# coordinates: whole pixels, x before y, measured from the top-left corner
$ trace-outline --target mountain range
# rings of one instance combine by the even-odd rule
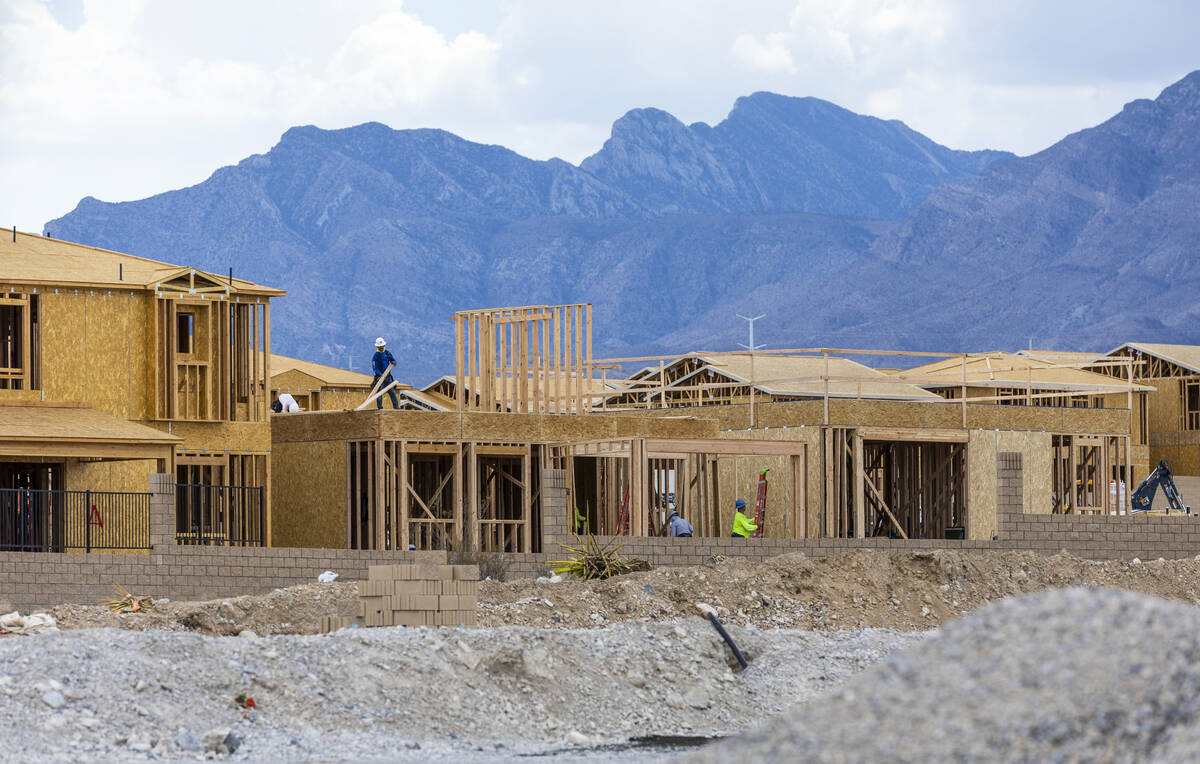
[[[576,166],[558,159],[538,161],[437,130],[395,130],[374,122],[343,129],[291,128],[270,151],[218,170],[204,183],[133,202],[107,203],[89,197],[44,228],[56,237],[236,275],[289,290],[272,311],[273,350],[364,371],[374,336],[384,335],[416,384],[453,370],[451,312],[467,308],[592,301],[597,357],[731,348],[746,335],[737,313],[765,314],[755,339],[776,347],[846,346],[957,351],[1037,346],[1105,350],[1125,340],[1200,343],[1194,252],[1200,230],[1200,71],[1169,87],[1155,100],[1136,100],[1102,125],[1081,131],[1032,156],[951,150],[897,122],[859,115],[822,100],[757,93],[740,99],[718,125],[685,124],[659,109],[635,109],[617,120],[603,148]]]

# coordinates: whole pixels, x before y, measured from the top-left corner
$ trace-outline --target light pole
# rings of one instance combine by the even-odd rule
[[[750,407],[749,411],[750,425],[752,428],[756,426],[755,405],[755,387],[754,383],[755,377],[754,361],[755,357],[753,352],[766,346],[764,345],[755,346],[754,341],[754,322],[765,317],[765,313],[754,317],[749,317],[736,314],[740,318],[748,321],[749,331],[749,344],[744,345],[739,343],[739,346],[748,350],[750,355]]]

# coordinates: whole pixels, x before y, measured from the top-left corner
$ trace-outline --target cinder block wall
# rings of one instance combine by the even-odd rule
[[[174,542],[174,488],[171,475],[154,475],[150,479],[152,553],[143,555],[109,554],[0,553],[0,605],[27,612],[63,602],[93,602],[113,594],[112,586],[118,583],[136,593],[180,599],[212,599],[267,592],[275,588],[313,581],[325,569],[337,571],[343,580],[366,580],[369,565],[409,562],[445,563],[443,552],[395,552],[334,549],[178,546]],[[1200,516],[1079,516],[1024,513],[1022,460],[1020,452],[997,453],[998,540],[954,540],[844,539],[622,538],[621,555],[645,558],[654,566],[702,565],[721,555],[759,561],[796,551],[812,557],[824,557],[851,550],[923,551],[941,549],[968,551],[1028,551],[1050,555],[1062,550],[1090,559],[1178,559],[1200,555]],[[562,518],[557,526],[546,528],[546,548],[541,554],[507,554],[508,578],[527,578],[548,573],[548,563],[565,555],[555,542],[574,539],[567,525],[565,474],[549,470],[542,475],[546,500],[564,511],[547,512],[547,518]],[[599,537],[602,544],[612,537]]]

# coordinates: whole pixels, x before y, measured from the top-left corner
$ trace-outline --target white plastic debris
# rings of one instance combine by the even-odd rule
[[[56,627],[57,623],[54,617],[46,613],[36,613],[28,615],[24,619],[24,627],[27,629],[35,629]]]
[[[20,634],[28,634],[57,629],[57,622],[55,618],[47,613],[35,613],[23,617],[18,611],[0,615],[0,627],[10,632]]]
[[[536,582],[540,584],[554,584],[562,581],[563,577],[559,574],[555,574],[549,577],[537,577]]]
[[[694,604],[700,612],[705,615],[716,615],[717,611],[711,606],[706,603],[698,602]]]
[[[335,581],[339,577],[338,573],[328,570],[318,576],[318,581],[324,583],[329,583]]]

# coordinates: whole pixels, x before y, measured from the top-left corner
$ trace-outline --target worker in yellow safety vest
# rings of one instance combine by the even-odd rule
[[[743,512],[746,506],[745,500],[737,499],[735,503],[735,512],[733,529],[731,537],[749,538],[752,533],[757,530],[758,526],[747,516]]]

